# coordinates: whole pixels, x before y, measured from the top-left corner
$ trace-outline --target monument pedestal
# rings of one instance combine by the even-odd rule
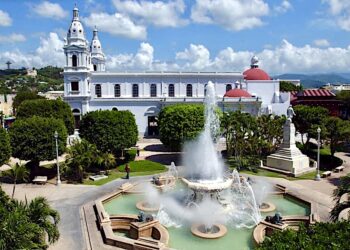
[[[283,143],[280,149],[275,153],[267,157],[267,167],[274,170],[278,172],[288,173],[294,176],[299,176],[306,173],[311,172],[317,170],[314,168],[310,168],[309,163],[309,159],[306,155],[302,154],[300,150],[296,147],[295,140],[295,127],[289,118],[284,125],[283,132]]]

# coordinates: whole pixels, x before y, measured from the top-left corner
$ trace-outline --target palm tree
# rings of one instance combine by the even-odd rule
[[[13,184],[12,199],[14,196],[16,187],[16,183],[19,181],[26,181],[28,180],[29,172],[25,164],[17,163],[16,164],[12,166],[10,170],[4,172],[3,174],[13,182],[14,186]]]
[[[337,221],[338,217],[340,212],[345,209],[350,207],[350,202],[349,200],[342,202],[340,202],[340,199],[342,195],[347,193],[350,194],[350,174],[347,175],[340,178],[340,183],[338,187],[334,192],[333,194],[334,196],[334,200],[336,201],[336,205],[335,206],[332,210],[331,212],[331,216],[330,216],[333,221]]]
[[[116,164],[116,160],[114,155],[110,153],[101,153],[99,152],[98,156],[96,158],[96,162],[101,168],[102,169],[108,170],[112,168]]]
[[[51,244],[58,240],[60,235],[59,233],[58,226],[60,219],[59,213],[55,210],[50,207],[47,200],[43,197],[35,197],[27,206],[27,210],[28,216],[32,222],[39,226],[43,231],[47,234],[49,243]]]
[[[68,150],[67,161],[67,165],[70,170],[75,174],[74,178],[78,179],[81,183],[83,181],[85,170],[90,168],[91,167],[93,163],[95,158],[96,158],[97,150],[95,145],[91,144],[85,140],[81,140],[83,141],[76,143],[71,147]]]

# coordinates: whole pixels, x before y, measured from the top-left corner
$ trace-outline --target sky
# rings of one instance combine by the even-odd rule
[[[106,68],[111,71],[154,71],[242,71],[249,67],[251,57],[256,54],[260,60],[260,67],[272,75],[287,73],[350,73],[350,0],[344,0],[92,0],[60,1],[0,0],[0,68],[6,68],[5,62],[9,60],[13,63],[12,67],[23,67],[64,66],[63,42],[72,19],[72,11],[75,2],[80,12],[80,19],[84,26],[86,38],[90,41],[92,37],[92,29],[97,26],[103,49],[107,59]]]

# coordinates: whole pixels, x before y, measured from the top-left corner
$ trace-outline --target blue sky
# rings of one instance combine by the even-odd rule
[[[307,73],[349,72],[350,60],[350,1],[338,0],[175,0],[156,1],[135,0],[76,0],[87,38],[91,39],[93,26],[97,25],[101,42],[107,58],[107,67],[111,70],[187,70],[240,71],[248,67],[251,56],[255,54],[260,58],[262,67],[272,74],[292,72]],[[71,21],[71,12],[74,5],[74,1],[36,1],[0,0],[0,68],[5,67],[4,61],[12,60],[15,66],[38,67],[50,64],[63,66],[64,58],[62,51],[63,39]]]

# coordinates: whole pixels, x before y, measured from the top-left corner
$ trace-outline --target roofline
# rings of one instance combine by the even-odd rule
[[[143,72],[91,72],[92,76],[234,76],[239,77],[243,79],[243,74],[240,72],[192,72],[172,71],[147,71]]]

